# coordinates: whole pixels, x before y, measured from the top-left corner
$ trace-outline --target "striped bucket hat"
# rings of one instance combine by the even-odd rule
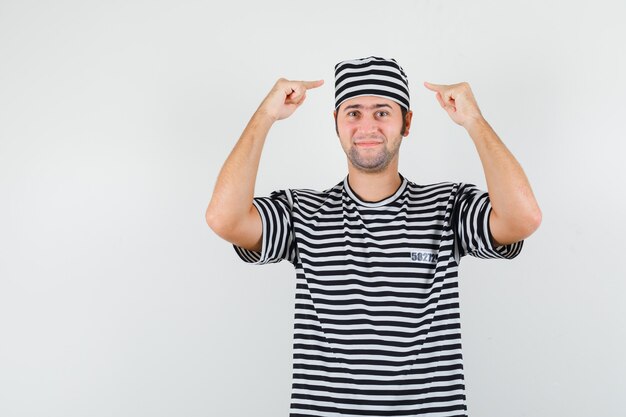
[[[346,100],[360,96],[378,96],[387,98],[396,102],[407,110],[410,108],[408,78],[401,66],[393,58],[389,59],[373,56],[369,57],[343,61],[335,64],[335,111]]]

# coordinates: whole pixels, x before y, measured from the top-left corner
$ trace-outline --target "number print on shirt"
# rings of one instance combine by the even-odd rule
[[[412,251],[414,252],[410,252],[412,262],[413,261],[421,262],[436,263],[437,261],[437,254],[435,253],[423,252],[416,252]]]

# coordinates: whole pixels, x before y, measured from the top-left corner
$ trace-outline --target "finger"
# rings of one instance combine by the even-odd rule
[[[306,91],[304,87],[300,85],[295,85],[288,90],[292,90],[287,94],[287,100],[291,103],[297,103],[301,98],[304,92]]]
[[[450,111],[455,112],[456,110],[455,100],[454,99],[450,99],[450,97],[445,97],[443,100],[444,105],[443,107],[446,111]]]
[[[445,104],[440,92],[437,92],[436,97],[440,105],[445,108]]]
[[[293,83],[285,83],[283,89],[284,92],[287,97],[293,97],[293,94],[295,94],[297,90],[297,84]]]
[[[440,91],[446,88],[448,86],[444,85],[434,84],[426,82],[424,82],[424,86],[430,90],[435,91]]]
[[[310,89],[319,87],[324,84],[324,80],[322,79],[323,80],[309,81],[302,81],[302,83],[306,89]]]
[[[299,106],[300,105],[302,104],[306,97],[306,90],[302,95],[301,97],[295,104]]]
[[[440,92],[437,92],[436,97],[441,107],[447,111],[454,112],[456,112],[456,106],[454,105],[452,100],[448,100],[448,98],[447,97],[445,101]]]

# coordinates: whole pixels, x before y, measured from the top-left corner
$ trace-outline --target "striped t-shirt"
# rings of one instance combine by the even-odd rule
[[[363,201],[350,187],[347,176],[340,182],[327,190],[291,189],[272,191],[269,197],[255,197],[253,203],[261,215],[263,227],[262,249],[259,253],[233,245],[239,257],[246,262],[259,265],[287,260],[295,266],[296,281],[292,384],[290,416],[423,416],[440,417],[467,416],[461,339],[458,282],[458,268],[461,256],[470,255],[481,258],[513,258],[520,253],[524,242],[494,247],[488,222],[491,209],[488,193],[471,184],[446,182],[422,185],[410,181],[400,174],[401,184],[394,194],[378,202]]]

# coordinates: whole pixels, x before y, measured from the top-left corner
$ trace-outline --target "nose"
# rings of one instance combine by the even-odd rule
[[[361,134],[370,134],[374,133],[379,132],[379,126],[378,122],[374,119],[372,118],[368,118],[370,119],[365,119],[360,122],[362,123],[359,123],[358,130]]]

